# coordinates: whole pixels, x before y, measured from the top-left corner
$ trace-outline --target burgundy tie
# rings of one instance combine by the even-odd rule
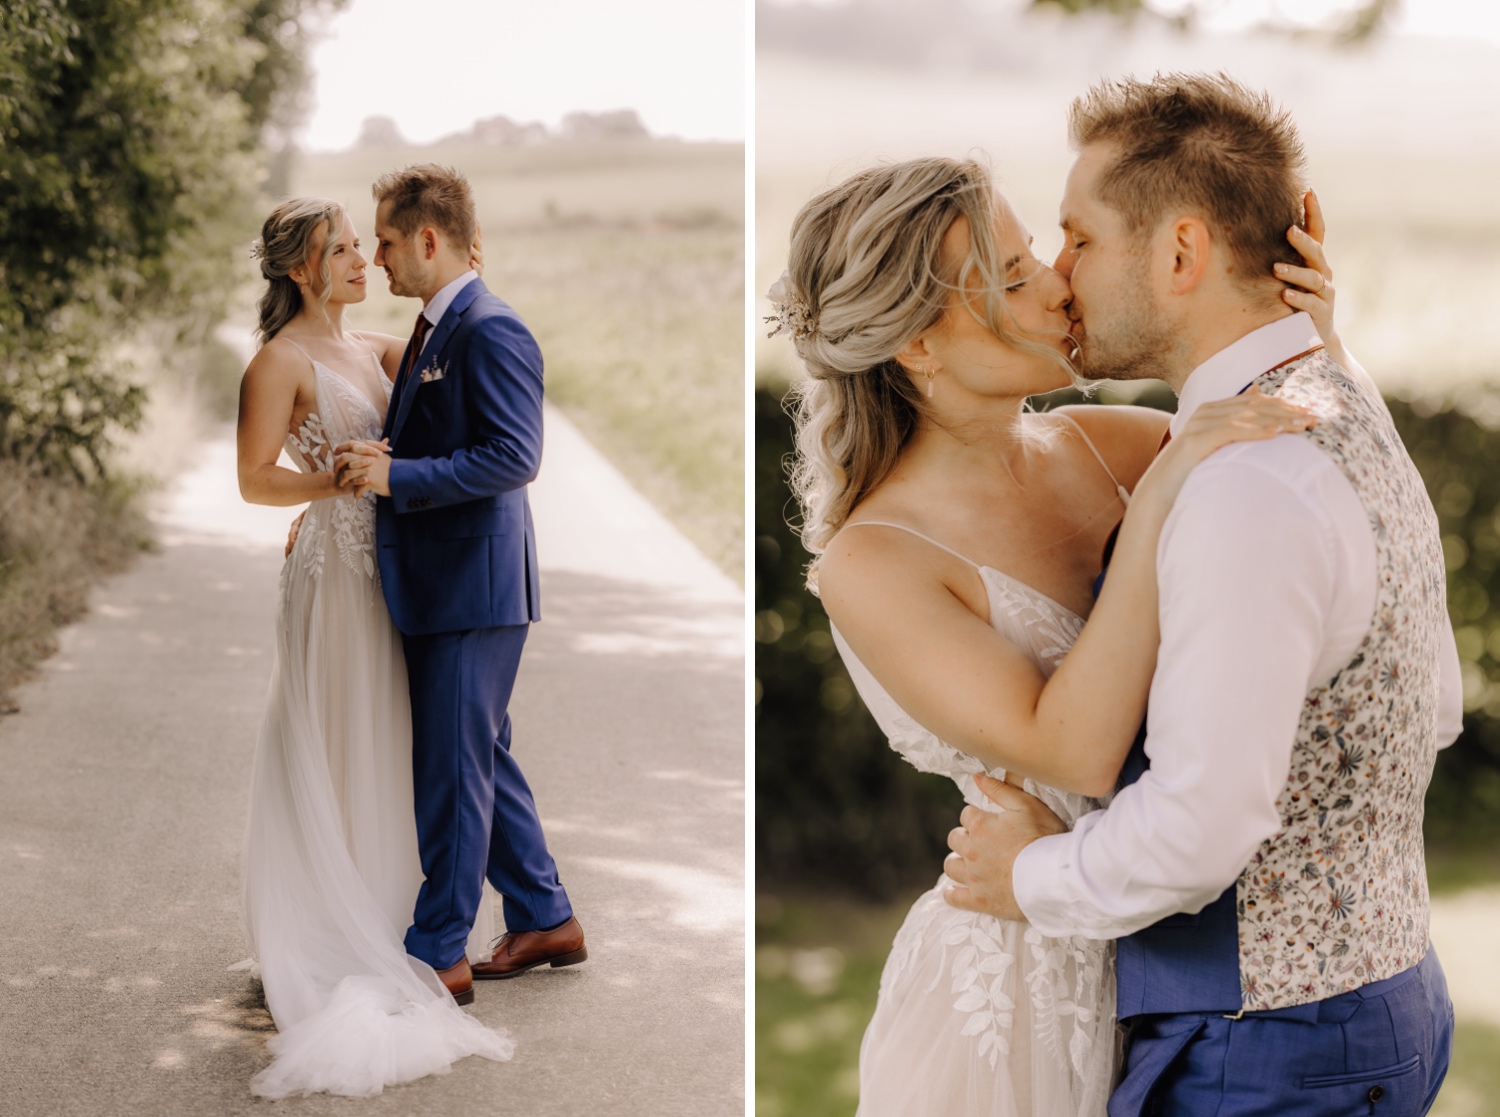
[[[408,357],[401,370],[397,383],[404,386],[404,381],[416,363],[423,344],[424,338],[432,325],[422,312],[417,319],[408,351]]]

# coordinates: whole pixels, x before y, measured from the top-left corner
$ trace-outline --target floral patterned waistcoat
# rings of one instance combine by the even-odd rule
[[[1282,828],[1260,846],[1235,884],[1199,913],[1174,915],[1117,942],[1118,1018],[1157,1013],[1259,1011],[1308,1005],[1392,976],[1421,962],[1428,949],[1429,905],[1422,834],[1423,804],[1436,752],[1440,632],[1447,623],[1445,573],[1436,517],[1423,485],[1381,400],[1318,350],[1256,378],[1261,391],[1313,408],[1321,423],[1304,435],[1326,452],[1351,482],[1372,526],[1376,551],[1377,594],[1371,627],[1348,664],[1305,698],[1285,786],[1277,799]],[[1147,767],[1143,731],[1126,762],[1123,780],[1132,783]]]
[[[1371,627],[1350,662],[1334,678],[1310,691],[1304,703],[1286,784],[1277,802],[1283,828],[1261,845],[1236,884],[1241,993],[1245,1010],[1280,1008],[1317,1001],[1389,977],[1417,964],[1428,951],[1429,902],[1422,830],[1424,798],[1435,760],[1439,677],[1439,636],[1447,620],[1444,563],[1437,520],[1425,487],[1382,402],[1320,350],[1256,378],[1262,391],[1312,408],[1322,421],[1305,435],[1333,459],[1352,484],[1372,524],[1376,550],[1377,597]]]

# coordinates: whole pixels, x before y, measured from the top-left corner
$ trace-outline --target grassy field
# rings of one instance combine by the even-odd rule
[[[742,145],[642,141],[512,148],[464,143],[303,156],[293,173],[293,191],[345,201],[371,256],[373,211],[368,185],[378,174],[417,161],[436,161],[462,169],[474,186],[484,233],[487,286],[518,309],[537,337],[546,359],[547,393],[638,488],[716,563],[743,585],[744,383],[743,367],[744,175]],[[351,319],[359,327],[407,335],[417,308],[372,279],[369,299]]]
[[[853,1115],[858,1101],[858,1059],[861,1037],[875,1007],[880,975],[891,941],[919,887],[910,896],[890,906],[815,898],[758,897],[756,925],[756,1117],[789,1117],[806,1114],[830,1117]],[[1500,1031],[1491,1020],[1459,1016],[1450,1071],[1431,1117],[1480,1117],[1494,1112],[1493,1101],[1500,1089]]]

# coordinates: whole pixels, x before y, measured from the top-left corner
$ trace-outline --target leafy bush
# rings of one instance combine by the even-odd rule
[[[828,621],[819,603],[802,585],[807,556],[786,523],[796,509],[785,483],[784,460],[791,452],[791,424],[778,393],[762,387],[756,391],[756,641],[757,873],[770,888],[835,886],[879,898],[934,876],[962,802],[950,782],[917,772],[896,757],[855,693],[828,634]],[[1463,663],[1467,711],[1463,736],[1438,759],[1427,803],[1428,839],[1439,852],[1490,842],[1500,833],[1500,470],[1500,432],[1471,417],[1476,408],[1388,400],[1399,431],[1421,472],[1438,510],[1449,568],[1449,603]],[[1133,401],[1172,410],[1174,397],[1163,387],[1154,387]],[[1055,393],[1050,403],[1080,402],[1076,394]],[[1105,390],[1095,401],[1105,405],[1113,398]]]
[[[144,325],[171,324],[173,348],[201,343],[219,317],[236,273],[225,262],[255,223],[251,204],[265,179],[263,142],[294,108],[305,40],[298,17],[314,0],[9,0],[0,27],[0,455],[52,474],[103,475],[108,434],[138,423],[144,398],[120,352]]]
[[[6,0],[0,24],[0,696],[50,649],[53,629],[81,614],[89,585],[146,544],[146,526],[135,483],[109,470],[110,438],[140,422],[146,394],[130,354],[143,363],[175,360],[185,372],[213,353],[212,332],[239,272],[228,262],[244,249],[257,222],[254,202],[267,180],[267,149],[283,152],[305,74],[304,13],[338,6],[345,0]]]

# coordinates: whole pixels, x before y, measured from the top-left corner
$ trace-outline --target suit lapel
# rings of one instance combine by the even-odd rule
[[[397,418],[403,395],[411,395],[403,391],[404,381],[409,378],[398,376],[393,388],[393,393],[382,428],[382,438],[387,441],[392,440]],[[403,356],[398,368],[405,368],[410,352],[412,343],[409,339],[407,347],[403,350]]]
[[[396,386],[397,397],[390,408],[394,420],[388,415],[386,436],[394,446],[421,386],[420,371],[435,364],[441,366],[444,353],[464,314],[480,294],[488,293],[481,280],[476,278],[464,286],[455,297],[429,336],[426,345],[406,381]]]

